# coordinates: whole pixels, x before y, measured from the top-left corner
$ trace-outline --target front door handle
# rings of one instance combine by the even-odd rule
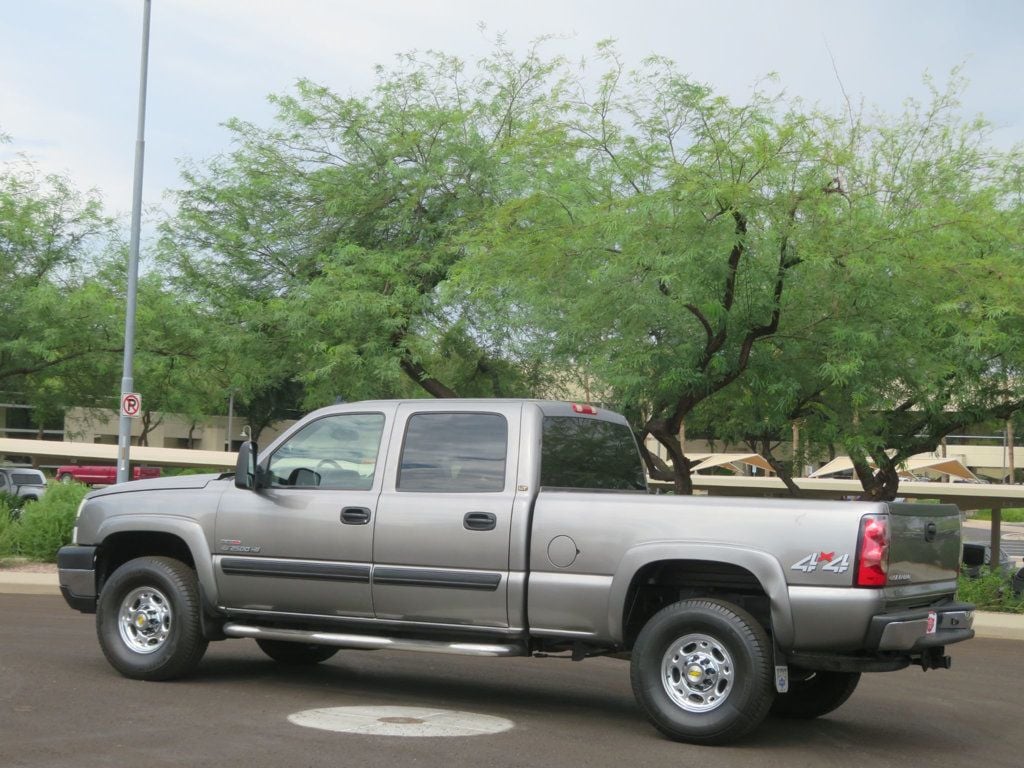
[[[369,523],[372,514],[368,508],[360,507],[346,507],[341,512],[340,519],[343,524],[354,525],[363,525]]]
[[[484,512],[468,512],[464,517],[464,529],[476,531],[486,531],[495,530],[497,519],[495,514]]]

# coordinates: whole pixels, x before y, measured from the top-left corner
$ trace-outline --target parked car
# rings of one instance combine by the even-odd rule
[[[991,566],[991,546],[983,543],[965,542],[963,546],[962,559],[962,573],[969,578],[976,578],[980,576],[982,566]],[[1005,550],[999,549],[998,570],[1008,574],[1013,566],[1013,562]]]
[[[955,601],[961,541],[960,511],[948,505],[649,495],[637,443],[624,417],[586,405],[541,401],[449,399],[352,403],[328,407],[305,417],[261,453],[252,441],[241,445],[235,473],[170,477],[92,491],[80,506],[72,545],[59,549],[58,566],[62,594],[73,609],[96,614],[97,638],[110,665],[128,678],[163,681],[194,672],[210,641],[252,637],[270,658],[287,664],[316,664],[340,649],[426,651],[493,657],[560,654],[575,660],[604,655],[630,659],[633,692],[649,720],[670,738],[701,743],[728,743],[752,731],[772,711],[780,717],[814,718],[838,708],[852,695],[863,672],[949,668],[946,647],[972,638],[973,606]]]
[[[117,467],[112,465],[64,465],[57,468],[56,479],[65,483],[75,481],[88,485],[111,485],[116,483]],[[137,480],[157,478],[161,476],[161,468],[140,467],[136,466],[132,468],[132,479]]]
[[[46,491],[46,479],[42,472],[36,469],[16,467],[0,467],[0,493],[5,493],[26,500],[38,500]]]

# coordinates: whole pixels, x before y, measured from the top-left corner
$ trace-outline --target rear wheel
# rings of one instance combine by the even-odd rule
[[[291,665],[314,665],[327,660],[335,655],[339,649],[333,646],[261,639],[256,641],[261,650],[268,656],[278,662]]]
[[[204,654],[208,643],[201,633],[199,588],[195,572],[182,562],[167,557],[144,557],[132,560],[119,567],[104,585],[97,604],[96,626],[100,645],[108,661],[127,678],[149,680],[165,680],[183,676],[194,670]]]
[[[771,714],[778,717],[797,719],[812,719],[826,714],[838,708],[850,698],[859,683],[861,673],[827,671],[801,672],[794,670],[795,674],[791,674],[788,692],[777,696],[771,708]]]
[[[672,739],[696,743],[715,744],[733,741],[753,731],[765,719],[772,700],[769,641],[764,630],[752,616],[737,606],[714,600],[695,599],[678,602],[663,609],[650,619],[640,633],[632,651],[631,680],[635,697],[654,726]]]

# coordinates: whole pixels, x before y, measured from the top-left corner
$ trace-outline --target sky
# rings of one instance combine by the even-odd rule
[[[144,197],[149,220],[173,206],[166,193],[179,185],[181,160],[202,161],[232,148],[223,122],[233,116],[267,126],[274,116],[266,95],[288,92],[299,78],[308,78],[345,95],[366,93],[374,82],[374,65],[392,63],[396,53],[434,48],[472,61],[491,49],[499,33],[517,51],[544,34],[556,36],[546,50],[575,58],[591,55],[597,41],[613,37],[627,62],[636,63],[649,54],[667,55],[696,79],[737,100],[743,100],[756,82],[775,72],[786,92],[832,110],[843,109],[843,88],[853,100],[894,112],[907,97],[925,97],[922,76],[927,71],[941,81],[960,63],[970,84],[963,101],[966,114],[982,113],[996,125],[992,141],[1003,149],[1024,140],[1024,7],[1022,0],[860,0],[844,4],[831,0],[617,0],[502,0],[152,0],[145,154]],[[137,117],[143,0],[0,0],[0,131],[12,140],[0,148],[0,161],[22,153],[47,172],[66,173],[80,189],[99,189],[109,212],[124,216],[130,209]]]

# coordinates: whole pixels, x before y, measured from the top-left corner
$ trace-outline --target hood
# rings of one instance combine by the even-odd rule
[[[200,489],[205,487],[211,482],[219,478],[234,474],[210,473],[156,478],[130,481],[95,490],[88,494],[88,498],[94,498],[114,494],[144,491],[152,491],[182,489]]]

